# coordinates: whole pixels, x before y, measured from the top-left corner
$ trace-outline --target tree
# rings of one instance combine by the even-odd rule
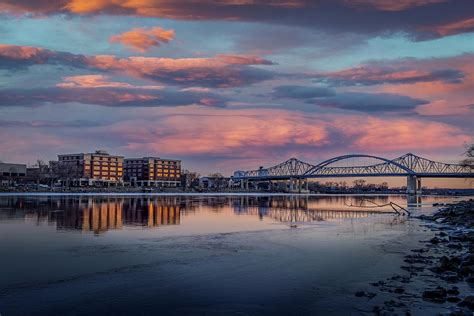
[[[213,183],[215,188],[223,188],[227,187],[227,183],[228,184],[224,176],[220,173],[213,173],[209,174],[208,178],[212,179]]]
[[[474,144],[469,144],[471,145],[466,145],[466,153],[465,151],[466,158],[460,163],[463,165],[472,168],[470,169],[474,169]]]
[[[365,185],[366,181],[362,179],[357,179],[353,181],[353,186],[356,188],[363,188]]]
[[[188,170],[184,170],[183,175],[185,178],[185,187],[197,187],[199,184],[199,180],[200,174],[196,172],[193,172]]]

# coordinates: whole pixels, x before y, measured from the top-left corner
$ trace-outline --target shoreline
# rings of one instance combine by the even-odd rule
[[[339,196],[402,196],[425,197],[458,197],[460,198],[473,196],[473,193],[457,194],[442,194],[424,193],[420,195],[409,195],[405,193],[396,192],[390,193],[385,192],[381,193],[374,192],[356,193],[300,193],[278,192],[246,192],[242,191],[200,192],[185,192],[181,191],[171,192],[157,192],[135,191],[130,192],[124,191],[90,192],[92,191],[78,192],[38,191],[0,191],[0,197],[3,196],[79,196],[83,195],[90,196],[230,196],[234,195],[259,196]]]
[[[372,313],[376,315],[399,314],[411,315],[419,313],[412,308],[425,304],[434,304],[446,311],[443,315],[473,315],[474,307],[474,200],[470,199],[451,204],[446,204],[432,215],[421,215],[413,218],[422,222],[419,225],[434,233],[432,239],[419,241],[420,248],[406,250],[404,257],[405,264],[400,267],[399,273],[384,280],[372,281],[367,290],[360,290],[355,293],[356,297],[370,300],[380,294],[389,295],[389,299],[380,304],[373,306]]]

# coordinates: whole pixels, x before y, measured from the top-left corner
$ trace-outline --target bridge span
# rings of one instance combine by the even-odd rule
[[[289,181],[290,191],[303,192],[308,189],[308,179],[317,178],[352,177],[407,177],[407,194],[421,194],[421,178],[474,178],[474,169],[470,166],[466,166],[459,164],[453,164],[434,161],[409,153],[394,159],[389,159],[377,156],[362,154],[352,154],[335,157],[324,161],[314,165],[294,158],[289,159],[279,164],[267,168],[261,167],[258,169],[246,171],[235,171],[232,179],[235,181],[240,181],[241,188],[248,190],[249,182],[276,181],[282,180]]]

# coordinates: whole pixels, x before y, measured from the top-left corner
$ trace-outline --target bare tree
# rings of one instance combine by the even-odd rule
[[[472,169],[474,169],[474,144],[469,144],[471,145],[466,145],[466,149],[465,154],[466,158],[460,163],[463,165],[469,167]]]

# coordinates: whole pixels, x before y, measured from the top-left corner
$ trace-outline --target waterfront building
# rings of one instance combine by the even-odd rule
[[[27,172],[27,168],[26,164],[6,163],[0,162],[0,186],[11,186],[23,181],[26,177]]]
[[[107,151],[98,150],[93,153],[66,154],[58,155],[58,161],[57,170],[61,182],[68,186],[112,186],[124,183],[123,182],[123,156],[111,155]]]
[[[150,187],[176,187],[180,186],[181,178],[181,161],[173,159],[165,159],[157,157],[144,157],[142,158],[126,158],[124,161],[124,179],[133,186]]]

